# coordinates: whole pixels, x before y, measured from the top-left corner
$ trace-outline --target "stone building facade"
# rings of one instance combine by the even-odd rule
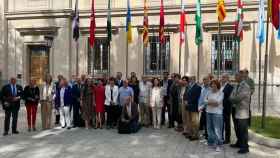
[[[160,0],[148,0],[149,9],[150,41],[149,47],[144,49],[142,40],[143,10],[143,0],[131,0],[133,35],[133,42],[128,47],[128,57],[126,53],[127,49],[125,28],[126,22],[126,0],[112,0],[112,27],[113,37],[109,47],[106,37],[107,0],[96,0],[96,23],[97,27],[95,48],[91,49],[88,44],[91,0],[79,0],[80,20],[80,30],[81,34],[78,45],[72,40],[72,19],[76,0],[0,0],[0,72],[1,80],[6,81],[12,76],[16,76],[24,85],[33,76],[41,82],[45,73],[49,73],[54,76],[61,74],[69,78],[78,72],[79,74],[114,75],[119,71],[124,74],[132,72],[136,72],[138,76],[143,75],[153,76],[159,75],[164,71],[179,72],[179,60],[181,60],[181,74],[196,75],[198,62],[200,66],[199,70],[201,79],[203,75],[217,72],[217,38],[218,28],[216,12],[216,1],[210,0],[201,0],[202,6],[203,36],[203,43],[199,50],[200,54],[198,61],[198,49],[195,43],[195,0],[183,0],[186,11],[186,41],[181,50],[181,58],[179,58],[180,47],[179,42],[180,0],[164,0],[165,8],[165,17],[166,43],[160,47],[158,40],[159,10]],[[225,72],[231,74],[241,68],[246,68],[250,70],[253,76],[257,79],[259,45],[256,39],[258,15],[258,0],[244,0],[244,30],[244,40],[239,44],[234,37],[234,22],[236,18],[236,0],[226,0],[227,16],[225,21],[222,25],[222,57],[221,69]],[[270,60],[269,71],[270,83],[280,83],[280,42],[274,29],[273,34],[270,28],[269,41]],[[126,59],[128,59],[128,70],[126,73]],[[261,51],[264,55],[264,45]],[[262,54],[262,66],[264,57]]]

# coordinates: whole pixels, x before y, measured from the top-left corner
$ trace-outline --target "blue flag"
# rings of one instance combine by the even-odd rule
[[[280,40],[280,27],[278,30],[278,40]],[[280,25],[280,16],[279,17],[279,27]],[[279,10],[279,15],[280,15],[280,11]],[[279,3],[279,5],[280,5],[280,4]]]
[[[265,16],[264,7],[264,0],[260,0],[259,7],[259,13],[258,28],[258,33],[257,38],[260,44],[263,44],[265,40],[265,29],[264,20]]]
[[[280,40],[280,29],[278,29],[278,40]]]

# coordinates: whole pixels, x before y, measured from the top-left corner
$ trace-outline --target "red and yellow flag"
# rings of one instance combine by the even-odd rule
[[[269,15],[271,22],[275,28],[275,29],[279,29],[279,8],[280,0],[268,0],[268,9]]]
[[[144,0],[144,12],[143,27],[143,42],[145,47],[147,47],[149,42],[149,35],[148,37],[149,31],[148,17],[148,13],[147,0]]]
[[[160,42],[162,45],[165,41],[164,32],[164,22],[165,24],[164,19],[164,11],[163,0],[161,0],[160,11],[160,23],[159,34]]]
[[[217,13],[219,22],[223,22],[226,17],[226,11],[224,3],[224,0],[218,0],[217,9]]]

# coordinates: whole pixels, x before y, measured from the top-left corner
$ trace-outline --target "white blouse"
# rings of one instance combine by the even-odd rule
[[[209,100],[214,101],[218,103],[218,106],[211,106],[207,105],[206,110],[207,113],[218,114],[223,114],[223,103],[224,93],[222,91],[218,91],[214,93],[211,89],[205,98],[205,103],[207,104]]]

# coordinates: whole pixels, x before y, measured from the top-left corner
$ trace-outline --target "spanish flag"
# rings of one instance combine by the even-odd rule
[[[144,12],[143,27],[143,42],[145,47],[147,47],[149,42],[149,38],[148,34],[149,32],[148,28],[149,30],[148,17],[148,13],[147,0],[144,0]]]
[[[268,8],[269,16],[271,20],[271,22],[275,28],[277,30],[279,27],[279,8],[280,0],[268,0]]]
[[[127,38],[127,42],[130,43],[132,43],[132,32],[131,17],[131,13],[130,4],[130,0],[127,0],[127,11],[126,26]]]
[[[217,13],[219,22],[223,22],[226,17],[226,11],[224,3],[224,0],[218,0],[217,9]]]

